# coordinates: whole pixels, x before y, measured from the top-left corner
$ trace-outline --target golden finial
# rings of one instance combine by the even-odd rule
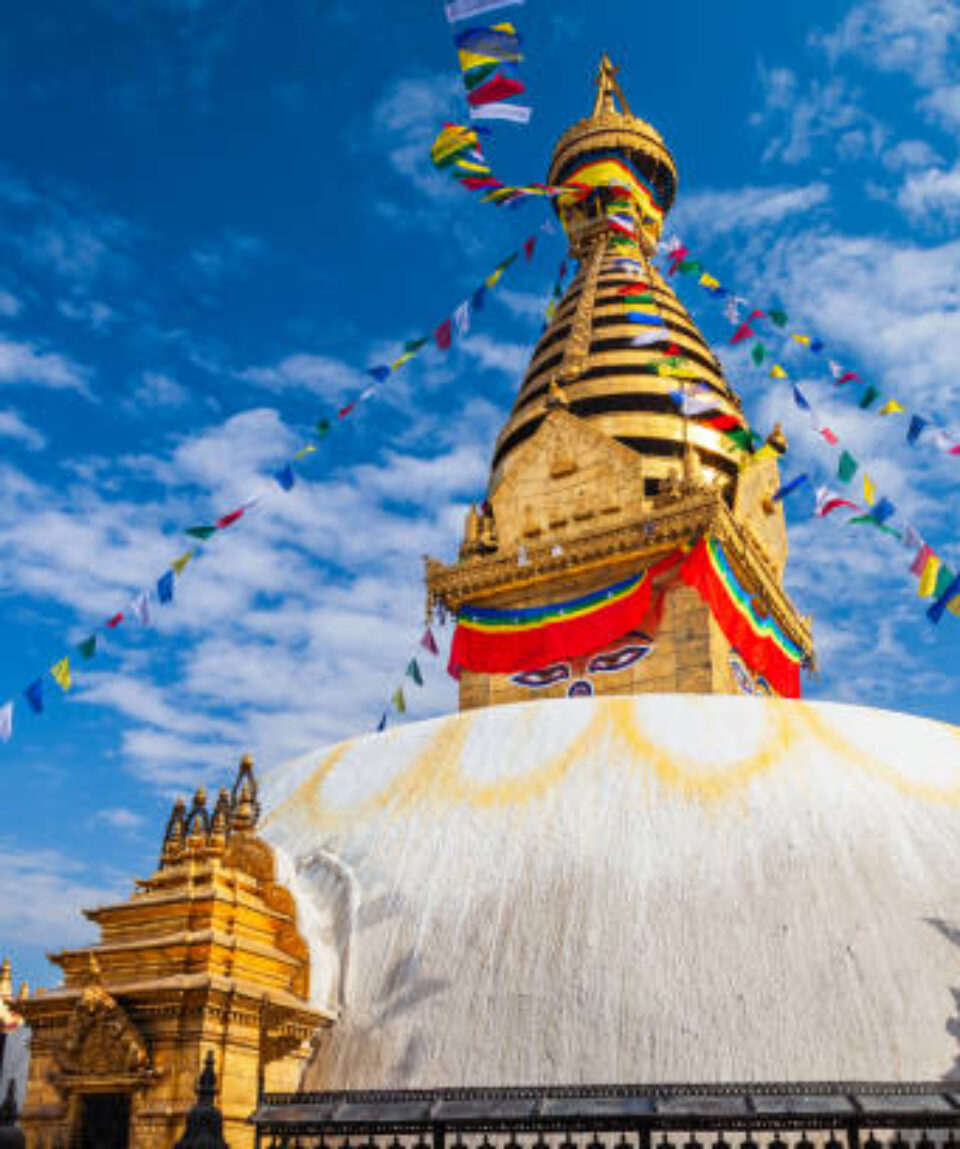
[[[261,812],[258,794],[258,786],[254,772],[254,761],[252,755],[246,754],[241,759],[239,770],[231,792],[232,826],[236,829],[251,829],[256,825]],[[238,817],[241,813],[241,806],[245,806],[241,819],[243,825],[238,824]]]
[[[632,115],[629,106],[617,80],[619,69],[614,66],[608,54],[604,53],[602,57],[595,82],[598,89],[592,115],[598,117],[605,113],[614,113],[618,111],[614,101],[615,95],[619,100],[622,113],[628,116]]]
[[[13,994],[12,968],[9,958],[5,958],[0,966],[0,999],[5,997],[10,998]]]
[[[185,804],[182,798],[178,798],[175,803],[166,827],[160,862],[161,868],[166,865],[177,860],[182,852],[185,837],[186,819]]]
[[[766,440],[766,443],[776,451],[780,455],[784,454],[788,448],[788,443],[780,423],[776,422]]]
[[[210,847],[221,848],[225,847],[230,823],[231,803],[229,792],[225,788],[221,788],[214,811],[210,829],[209,841]]]

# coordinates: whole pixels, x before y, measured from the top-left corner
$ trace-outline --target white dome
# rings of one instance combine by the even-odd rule
[[[535,702],[464,713],[368,736],[306,756],[267,777],[266,837],[299,863],[298,900],[314,950],[314,991],[326,1005],[343,1000],[341,1020],[321,1037],[303,1084],[314,1089],[577,1083],[937,1079],[960,1069],[960,730],[939,723],[865,708],[753,698],[649,695]]]

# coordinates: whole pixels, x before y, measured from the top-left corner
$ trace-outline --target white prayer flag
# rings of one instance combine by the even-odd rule
[[[133,600],[130,607],[132,615],[140,625],[149,626],[151,622],[151,618],[149,602],[149,591],[142,591]]]
[[[452,23],[506,7],[523,5],[524,0],[451,0],[446,5],[446,13],[448,21]]]
[[[470,107],[470,115],[475,120],[495,120],[506,121],[523,124],[527,124],[531,118],[532,110],[529,106],[517,105],[501,102],[496,102],[477,107]]]
[[[458,336],[463,337],[469,332],[471,311],[469,301],[465,301],[458,306],[453,313],[452,317]]]
[[[0,709],[0,742],[9,742],[12,736],[13,730],[13,702],[8,700]]]

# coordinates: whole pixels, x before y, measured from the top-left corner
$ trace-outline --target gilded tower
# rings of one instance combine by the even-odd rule
[[[773,497],[779,484],[777,457],[787,446],[777,428],[764,443],[746,427],[739,398],[691,317],[652,261],[677,188],[676,164],[658,132],[631,113],[608,58],[603,57],[592,114],[563,133],[554,150],[548,181],[572,189],[554,201],[577,271],[534,350],[513,409],[495,444],[487,498],[468,515],[458,562],[448,565],[427,561],[428,602],[456,614],[459,624],[500,645],[475,657],[458,657],[461,708],[569,694],[667,692],[799,693],[798,673],[769,674],[761,644],[798,667],[812,662],[811,631],[781,588],[788,546],[782,507]],[[590,631],[591,615],[628,594],[639,579],[645,582],[644,596],[622,634],[615,619]],[[717,587],[687,572],[698,541],[709,548]],[[551,641],[528,643],[553,625]]]

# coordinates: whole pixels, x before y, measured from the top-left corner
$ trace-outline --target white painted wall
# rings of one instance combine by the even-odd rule
[[[933,722],[864,708],[752,698],[672,695],[547,701],[486,710],[410,725],[311,754],[267,776],[267,836],[293,859],[315,855],[297,883],[322,975],[315,988],[326,1005],[345,999],[340,1023],[323,1036],[305,1082],[312,1088],[593,1082],[938,1078],[955,1070],[960,1051],[960,730]]]

